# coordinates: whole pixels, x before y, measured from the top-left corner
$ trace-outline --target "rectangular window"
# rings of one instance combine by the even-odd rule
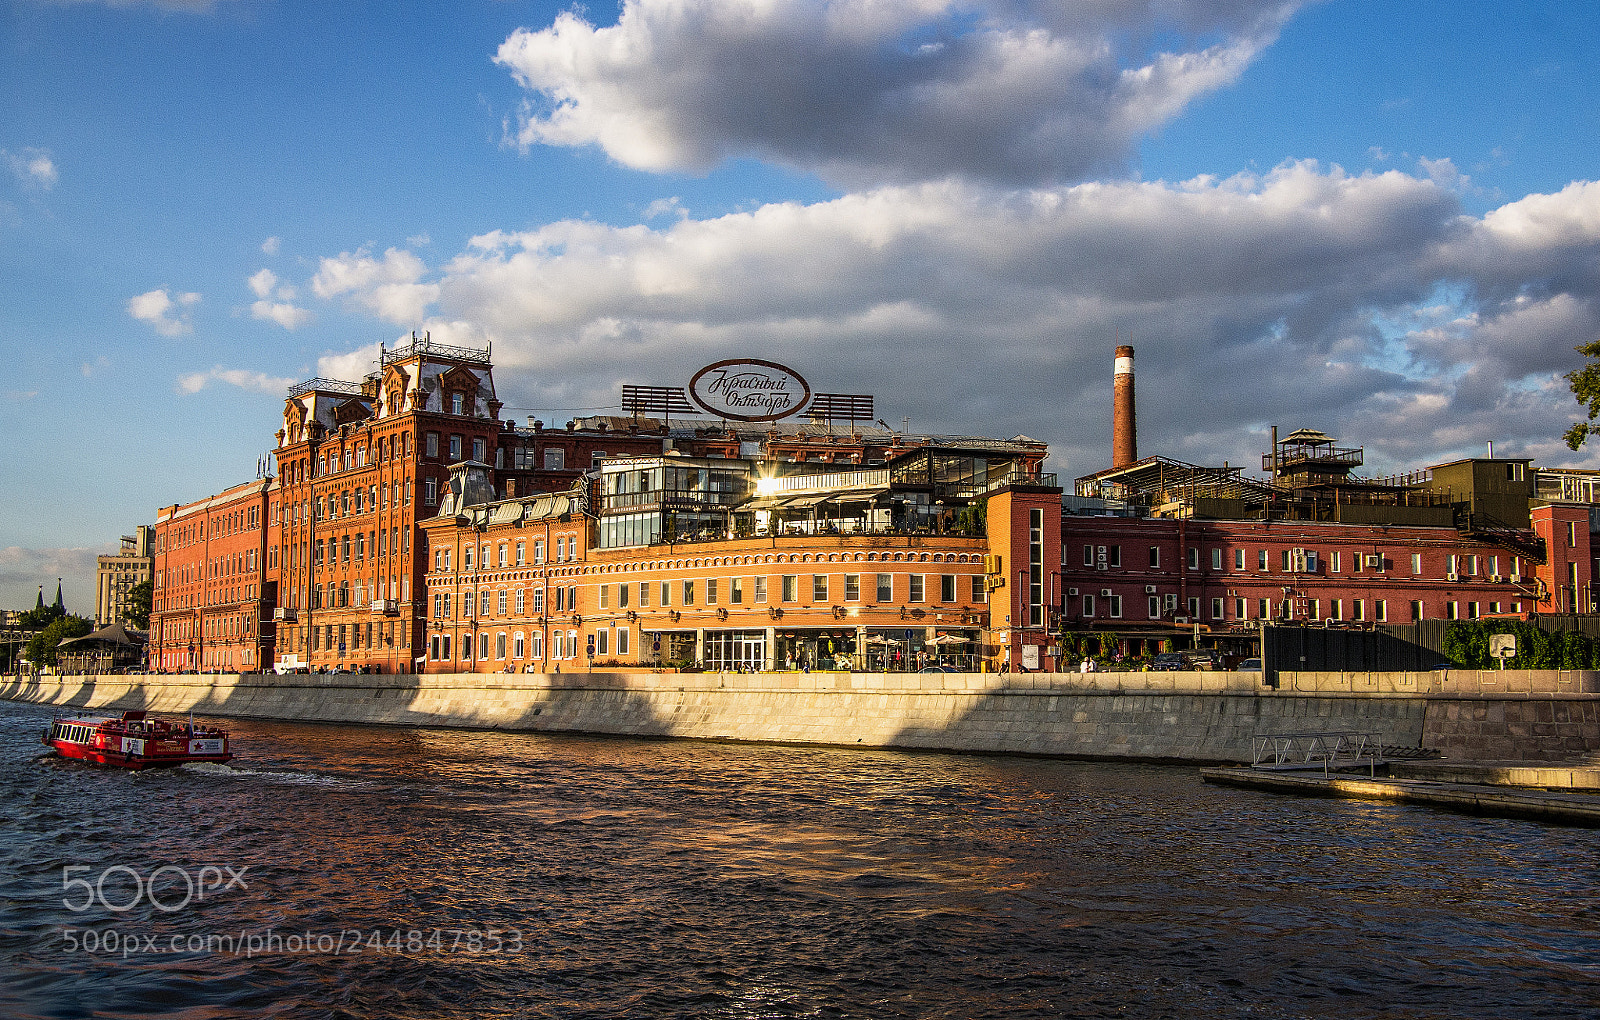
[[[953,603],[958,601],[958,575],[945,574],[941,575],[940,594],[940,601],[944,603]]]
[[[434,506],[436,503],[436,497],[437,481],[433,478],[425,478],[423,484],[423,501],[425,506]]]
[[[520,588],[515,591],[514,606],[514,612],[519,616],[524,615],[526,611],[526,590]]]
[[[1155,569],[1160,567],[1160,547],[1152,545],[1149,549],[1149,567]]]
[[[909,601],[916,603],[925,602],[925,575],[914,574],[909,576]]]
[[[1410,603],[1410,617],[1412,622],[1419,622],[1423,620],[1423,602],[1413,599]]]
[[[536,588],[532,590],[532,613],[537,616],[545,614],[545,589],[541,588]]]
[[[1374,617],[1377,622],[1387,622],[1387,605],[1385,600],[1374,600]]]
[[[1200,598],[1191,597],[1186,600],[1187,606],[1187,612],[1191,621],[1199,617],[1200,605]]]
[[[845,577],[845,601],[852,602],[860,600],[860,574],[847,574]]]
[[[986,578],[982,575],[974,574],[970,576],[971,586],[971,601],[978,604],[987,603],[987,595]]]
[[[1242,571],[1246,568],[1246,550],[1242,548],[1234,550],[1234,569]]]
[[[1223,549],[1214,547],[1211,551],[1211,569],[1215,571],[1223,568]]]
[[[1269,568],[1269,550],[1262,549],[1258,551],[1257,562],[1257,571],[1267,571]]]
[[[1118,595],[1113,595],[1106,598],[1107,604],[1108,616],[1112,618],[1121,618],[1122,614],[1122,596]]]
[[[439,455],[439,434],[435,432],[427,432],[425,438],[426,457],[432,459],[437,459]]]
[[[534,564],[542,564],[545,562],[545,541],[542,539],[536,539],[534,543]]]
[[[887,603],[893,601],[892,586],[892,574],[880,573],[876,575],[876,602],[881,603]]]
[[[564,449],[547,447],[544,451],[543,461],[545,470],[564,470]]]
[[[630,653],[629,642],[629,632],[628,628],[618,628],[616,640],[617,655],[627,655]]]
[[[449,459],[453,462],[461,460],[462,446],[462,437],[458,434],[452,434],[449,438]]]
[[[812,575],[812,602],[825,603],[829,601],[829,590],[828,575],[822,574]]]
[[[1153,595],[1148,597],[1147,601],[1148,605],[1148,616],[1152,619],[1159,619],[1161,615],[1161,597]]]
[[[508,561],[509,551],[508,546],[504,544],[499,544],[497,551],[497,566],[503,568],[508,566]]]
[[[598,589],[598,607],[601,609],[610,609],[610,585],[600,585]]]
[[[1258,599],[1258,617],[1262,619],[1269,619],[1271,616],[1271,604],[1269,600],[1265,599]]]
[[[1237,619],[1242,621],[1248,619],[1248,601],[1243,598],[1235,598],[1234,612]]]
[[[743,601],[744,589],[743,578],[739,577],[730,578],[729,585],[729,600],[731,604],[738,605],[742,605]]]
[[[526,563],[526,541],[520,540],[516,542],[515,563],[518,567]]]
[[[647,608],[650,604],[650,589],[649,582],[639,582],[639,604],[640,608]]]
[[[1200,563],[1200,550],[1196,547],[1190,547],[1187,551],[1188,569],[1192,571],[1199,571]]]
[[[1459,602],[1452,600],[1446,602],[1445,606],[1446,616],[1446,620],[1460,620],[1459,609]]]
[[[602,629],[596,632],[596,655],[608,655],[608,643],[609,631]]]
[[[1410,557],[1411,574],[1419,576],[1422,572],[1421,553],[1413,553]]]
[[[472,459],[481,463],[485,461],[485,444],[483,438],[474,438],[472,441]]]
[[[507,616],[507,607],[508,593],[504,590],[500,590],[497,595],[497,614],[502,617]]]
[[[1081,597],[1082,613],[1083,617],[1093,617],[1095,614],[1095,595],[1084,595]]]
[[[1281,550],[1281,571],[1286,572],[1291,572],[1293,565],[1291,551],[1287,549]]]
[[[754,583],[753,598],[755,603],[767,603],[767,579],[765,575],[759,575],[754,577]]]
[[[687,607],[695,605],[695,581],[686,579],[683,583],[683,599],[682,604]]]
[[[1341,571],[1341,552],[1338,550],[1332,550],[1329,555],[1329,567],[1330,573],[1337,573]]]
[[[781,600],[786,603],[797,601],[798,597],[798,575],[783,575],[781,586]]]
[[[660,607],[665,608],[670,607],[671,603],[670,598],[671,587],[669,582],[660,582]]]
[[[709,606],[717,604],[719,596],[719,581],[715,578],[709,578],[706,582],[706,604]]]
[[[1083,565],[1086,567],[1093,567],[1096,562],[1095,546],[1086,544],[1083,548]]]

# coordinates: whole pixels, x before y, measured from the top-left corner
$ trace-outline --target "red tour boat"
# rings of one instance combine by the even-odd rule
[[[64,757],[139,770],[197,762],[224,763],[232,758],[227,731],[194,724],[146,718],[146,711],[124,711],[120,718],[55,718],[42,740]]]

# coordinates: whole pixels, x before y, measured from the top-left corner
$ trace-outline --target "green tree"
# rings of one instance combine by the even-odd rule
[[[1590,436],[1600,432],[1600,425],[1595,422],[1600,415],[1600,340],[1574,348],[1589,361],[1583,367],[1568,373],[1565,377],[1575,398],[1587,411],[1587,420],[1574,423],[1564,434],[1564,438],[1570,449],[1577,451]]]
[[[81,617],[71,616],[63,616],[50,623],[45,629],[30,640],[27,646],[27,656],[30,662],[37,667],[54,666],[57,661],[57,647],[61,641],[90,633],[93,628],[89,620]]]
[[[64,613],[53,605],[45,605],[45,606],[29,610],[22,614],[20,620],[20,628],[32,630],[41,629],[64,616]]]
[[[148,630],[153,596],[153,581],[147,579],[133,586],[129,592],[129,621],[140,630]]]

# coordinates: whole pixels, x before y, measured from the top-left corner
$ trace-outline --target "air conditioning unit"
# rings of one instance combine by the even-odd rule
[[[1491,574],[1488,579],[1493,583],[1500,583],[1504,580],[1502,576],[1498,574]]]
[[[1174,617],[1173,623],[1177,625],[1186,625],[1190,622],[1188,617]]]
[[[1446,581],[1455,582],[1459,580],[1459,573],[1452,571],[1446,573]]]
[[[1068,590],[1068,596],[1074,597],[1079,595],[1079,589],[1074,587]]]
[[[274,609],[272,617],[274,621],[287,622],[294,623],[297,619],[296,609],[279,607]]]
[[[1096,569],[1100,571],[1104,571],[1108,570],[1108,564],[1102,561],[1096,564]]]
[[[1109,597],[1113,594],[1111,589],[1101,589],[1100,593],[1102,597]]]
[[[1377,555],[1365,555],[1365,565],[1371,569],[1381,569],[1381,557]]]
[[[1152,584],[1145,586],[1145,592],[1148,594],[1155,594],[1157,590],[1157,586]]]
[[[1514,573],[1510,575],[1510,583],[1514,584],[1518,584],[1522,582],[1522,576],[1518,573]]]

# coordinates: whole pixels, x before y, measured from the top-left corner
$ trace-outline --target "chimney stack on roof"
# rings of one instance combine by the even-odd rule
[[[1116,346],[1114,376],[1113,440],[1112,468],[1121,468],[1133,463],[1138,459],[1134,377],[1134,347],[1127,345]]]

